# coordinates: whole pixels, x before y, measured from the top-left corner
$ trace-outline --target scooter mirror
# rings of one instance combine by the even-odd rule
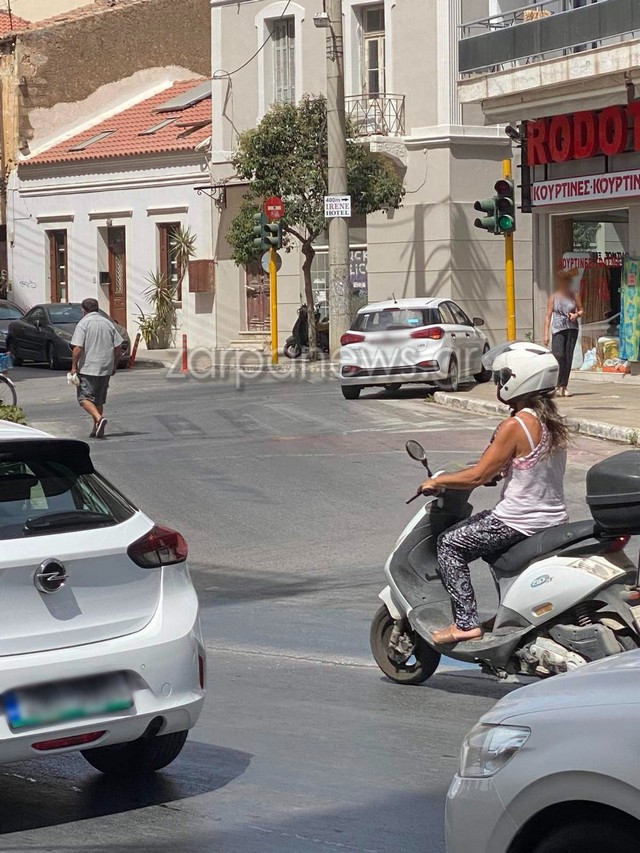
[[[414,460],[422,463],[427,468],[427,457],[426,452],[422,446],[415,440],[408,440],[405,445],[408,455]]]

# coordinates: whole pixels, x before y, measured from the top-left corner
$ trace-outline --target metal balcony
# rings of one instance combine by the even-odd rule
[[[352,132],[358,137],[378,136],[403,136],[405,132],[405,95],[383,94],[362,94],[345,97],[345,102],[347,118],[350,123]]]
[[[465,23],[460,29],[459,52],[459,71],[461,76],[498,71],[616,43],[640,36],[640,2],[636,0],[542,0],[502,14]]]

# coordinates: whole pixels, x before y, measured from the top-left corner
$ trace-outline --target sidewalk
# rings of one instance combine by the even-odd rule
[[[570,383],[571,398],[556,398],[559,410],[567,419],[572,428],[581,434],[634,445],[640,444],[640,385],[634,381],[637,377],[616,377],[607,381],[604,374],[585,377],[573,372]],[[488,414],[507,414],[509,410],[497,402],[495,386],[491,383],[461,389],[455,394],[444,392],[436,392],[433,399],[436,403],[455,409]]]

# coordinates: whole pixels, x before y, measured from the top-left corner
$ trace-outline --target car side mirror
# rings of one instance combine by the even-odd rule
[[[477,327],[482,327],[485,323],[484,319],[480,317],[474,317],[473,320],[473,325]]]

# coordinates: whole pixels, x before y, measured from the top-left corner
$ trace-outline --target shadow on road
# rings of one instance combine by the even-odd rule
[[[221,789],[242,775],[250,765],[251,756],[241,751],[188,741],[179,759],[163,772],[140,779],[110,779],[92,770],[80,755],[71,755],[35,762],[28,762],[2,767],[0,771],[0,835],[54,826],[126,812],[151,806],[163,806]]]

